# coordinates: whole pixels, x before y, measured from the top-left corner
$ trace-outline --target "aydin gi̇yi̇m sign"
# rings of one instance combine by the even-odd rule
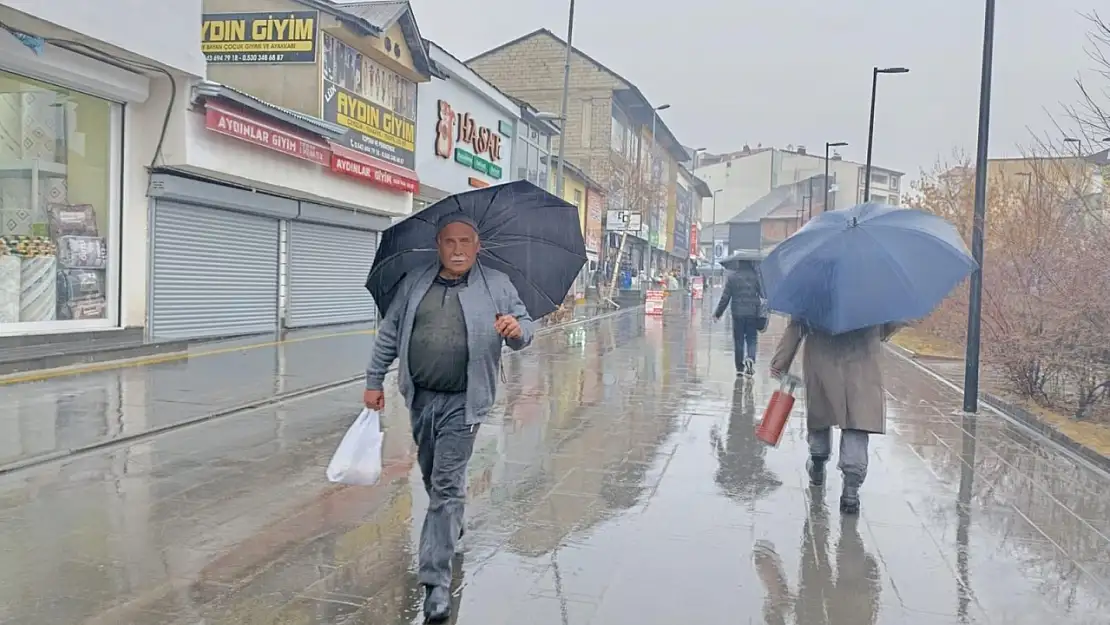
[[[285,13],[274,13],[264,12],[203,14],[202,19],[202,50],[208,63],[314,63],[316,59],[316,47],[318,20],[318,13],[314,11],[294,11]]]
[[[497,180],[502,177],[503,171],[500,165],[502,139],[498,133],[502,127],[499,123],[499,131],[478,124],[470,113],[457,113],[448,102],[439,99],[435,151],[436,155],[444,159],[454,157],[454,161]],[[460,146],[452,149],[456,141]]]

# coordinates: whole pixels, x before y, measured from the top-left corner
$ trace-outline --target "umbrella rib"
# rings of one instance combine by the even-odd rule
[[[517,270],[517,272],[523,280],[525,280],[535,291],[537,293],[543,296],[548,302],[557,307],[554,301],[547,295],[543,289],[530,278],[521,271]],[[496,253],[486,250],[481,250],[485,253],[509,267],[514,267],[508,260]]]

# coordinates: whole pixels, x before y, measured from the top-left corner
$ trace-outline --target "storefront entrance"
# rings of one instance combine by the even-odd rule
[[[376,307],[364,287],[368,272],[372,264],[378,241],[378,232],[294,221],[289,224],[288,308],[285,326],[292,328],[330,324],[369,322],[375,320]]]
[[[150,293],[148,331],[152,341],[231,337],[330,324],[369,322],[376,320],[374,300],[363,287],[377,247],[378,231],[389,226],[389,218],[224,185],[167,173],[153,175],[152,196]]]

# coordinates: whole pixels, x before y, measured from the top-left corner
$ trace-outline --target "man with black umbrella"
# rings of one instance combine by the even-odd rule
[[[533,334],[533,322],[507,274],[476,263],[480,246],[477,223],[460,210],[446,214],[436,223],[439,263],[405,277],[379,328],[367,374],[364,402],[369,409],[384,410],[383,381],[393,361],[399,359],[398,386],[410,411],[413,435],[429,504],[420,539],[418,580],[425,586],[424,614],[431,623],[446,620],[450,615],[451,559],[464,531],[464,509],[467,467],[478,429],[493,405],[503,343],[518,351],[530,344]]]

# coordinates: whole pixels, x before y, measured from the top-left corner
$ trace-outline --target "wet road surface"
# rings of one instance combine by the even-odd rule
[[[993,416],[966,420],[959,412],[959,397],[896,355],[886,358],[890,433],[872,439],[872,461],[859,518],[843,518],[836,509],[840,477],[831,474],[825,490],[808,488],[804,473],[804,421],[796,415],[777,450],[756,443],[751,430],[774,387],[762,371],[750,385],[735,379],[727,324],[710,324],[705,309],[672,307],[665,319],[645,319],[640,311],[538,337],[533,349],[507,358],[501,408],[480,432],[470,469],[467,552],[458,557],[454,592],[457,624],[607,625],[712,622],[812,625],[1106,623],[1110,600],[1110,479]],[[304,624],[391,625],[420,622],[414,546],[425,502],[400,397],[388,395],[385,480],[372,489],[327,485],[323,469],[356,409],[361,387],[351,385],[55,463],[18,471],[0,478],[0,623],[222,625]],[[99,374],[70,381],[82,389],[112,379]],[[761,338],[762,360],[771,348],[778,325]],[[96,410],[77,399],[55,409]]]

